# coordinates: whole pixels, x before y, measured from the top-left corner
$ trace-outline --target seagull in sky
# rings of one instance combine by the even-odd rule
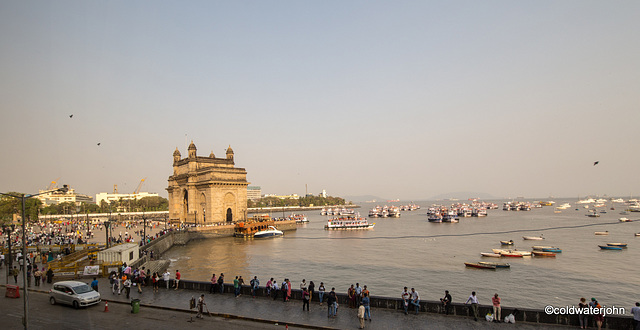
[[[598,165],[599,163],[599,161],[595,161],[593,165],[594,166]]]
[[[102,143],[97,143],[98,146],[102,145],[100,144]]]
[[[73,116],[73,114],[69,115],[69,118],[72,118]]]

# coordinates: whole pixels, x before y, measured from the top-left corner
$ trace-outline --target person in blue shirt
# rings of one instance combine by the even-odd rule
[[[364,316],[365,321],[368,318],[369,321],[371,321],[370,308],[370,301],[369,294],[366,292],[364,292],[364,295],[361,302],[365,309]]]
[[[98,291],[98,281],[96,277],[94,277],[92,283],[91,281],[91,285],[90,285],[93,290]]]

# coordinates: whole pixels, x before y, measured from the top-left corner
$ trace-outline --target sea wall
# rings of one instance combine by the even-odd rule
[[[517,322],[526,322],[542,324],[549,324],[579,326],[578,315],[549,315],[542,310],[523,308],[517,308],[518,312],[515,318]],[[633,317],[629,316],[606,316],[602,328],[615,329],[633,330]],[[402,299],[398,298],[371,296],[371,307],[376,308],[397,310],[399,312],[403,311]],[[184,280],[180,280],[180,288],[202,292],[208,292],[211,284],[207,282]],[[444,313],[440,301],[420,301],[420,312],[440,313]],[[452,303],[450,313],[451,315],[471,317],[471,311],[468,305],[461,303]],[[338,302],[341,308],[348,308],[348,296],[343,293],[337,293]],[[479,305],[479,314],[483,320],[485,315],[492,312],[492,305]],[[292,289],[292,299],[298,300],[302,300],[302,292],[298,289]],[[510,307],[502,307],[502,317],[512,314],[516,308]],[[224,292],[228,294],[233,294],[233,284],[224,283]],[[242,286],[241,293],[245,295],[250,295],[251,291],[249,285]],[[257,296],[266,296],[266,288],[261,286],[256,293]],[[589,317],[589,327],[596,327],[592,317]],[[320,301],[316,290],[312,299],[314,301]],[[414,306],[409,306],[410,313],[414,313]],[[282,292],[278,292],[278,299],[282,299]],[[325,295],[325,302],[327,297],[328,291]]]

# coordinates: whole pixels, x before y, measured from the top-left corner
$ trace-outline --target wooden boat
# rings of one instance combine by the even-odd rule
[[[595,235],[609,235],[609,232],[607,231],[603,231],[605,232],[595,232]]]
[[[465,262],[464,264],[468,267],[470,267],[482,269],[488,269],[495,270],[497,267],[493,265],[485,265],[478,263],[473,263]]]
[[[508,240],[510,241],[500,241],[501,245],[514,245],[514,241],[512,240]]]
[[[489,257],[500,258],[501,256],[500,254],[496,253],[488,253],[485,252],[481,253],[481,256],[485,257]]]
[[[526,256],[531,256],[531,252],[527,251],[512,250],[498,249],[493,249],[491,250],[495,253],[502,254],[500,255],[505,256],[505,254],[517,255]]]
[[[524,255],[517,253],[510,253],[506,252],[508,253],[501,253],[501,256],[506,257],[520,258],[524,257]]]
[[[627,243],[607,243],[607,246],[615,246],[625,248],[627,247]]]
[[[546,252],[561,253],[562,251],[560,248],[551,246],[533,246],[532,249],[534,250]]]
[[[622,250],[622,247],[613,246],[603,245],[599,245],[600,249],[605,250]]]
[[[620,220],[618,221],[623,222],[631,222],[633,221],[625,217],[622,217],[618,219]]]
[[[635,233],[636,238],[637,237],[640,236],[640,233]]]
[[[541,234],[539,237],[535,236],[523,236],[523,239],[526,240],[543,240],[544,238]]]
[[[478,264],[494,266],[497,268],[510,268],[510,264],[509,263],[495,262],[487,262],[480,261]]]
[[[538,257],[556,257],[556,253],[551,252],[539,251],[533,251],[532,254],[533,256]]]

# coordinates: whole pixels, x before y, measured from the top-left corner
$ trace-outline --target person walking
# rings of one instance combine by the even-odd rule
[[[203,294],[201,294],[201,295],[198,299],[197,305],[198,309],[197,318],[203,318],[203,313],[204,307],[206,304],[204,300],[205,295]]]
[[[501,298],[499,298],[497,293],[496,292],[492,298],[493,312],[494,322],[500,322],[501,318]]]
[[[445,315],[449,315],[450,308],[451,306],[451,302],[452,298],[448,290],[445,290],[445,295],[444,297],[440,299],[443,310],[444,308],[445,314]]]
[[[123,276],[126,278],[123,285],[124,285],[124,289],[126,293],[126,298],[129,299],[130,297],[130,290],[132,282],[131,281],[130,277],[126,275]]]
[[[471,305],[471,309],[473,313],[474,318],[474,322],[478,320],[478,301],[475,290],[473,291],[471,295],[465,303],[464,302],[465,305],[469,303],[470,301]]]
[[[19,274],[19,271],[16,266],[13,266],[13,269],[11,270],[11,274],[14,278],[15,285],[16,283],[17,285],[17,278]]]
[[[52,282],[52,280],[54,276],[53,270],[50,268],[49,268],[46,273],[47,281],[48,284],[51,284]]]
[[[305,306],[306,306],[306,310],[309,311],[309,304],[310,298],[308,288],[305,288],[302,292],[303,308],[302,306],[303,311],[305,310]]]
[[[410,294],[407,287],[404,287],[404,290],[401,295],[405,315],[408,315],[408,309],[410,297]]]
[[[34,274],[35,286],[40,286],[40,280],[42,276],[42,273],[36,266],[36,270]]]
[[[363,329],[365,326],[365,318],[364,320],[365,312],[365,308],[363,304],[361,302],[358,308],[357,316],[360,324],[359,329]]]
[[[369,294],[368,292],[364,292],[364,295],[362,299],[362,305],[363,305],[365,310],[364,314],[364,318],[367,319],[367,317],[369,321],[371,321],[370,306],[370,301]]]
[[[318,287],[319,303],[321,305],[323,305],[323,300],[325,292],[325,290],[326,290],[323,282],[321,282],[319,288]]]

